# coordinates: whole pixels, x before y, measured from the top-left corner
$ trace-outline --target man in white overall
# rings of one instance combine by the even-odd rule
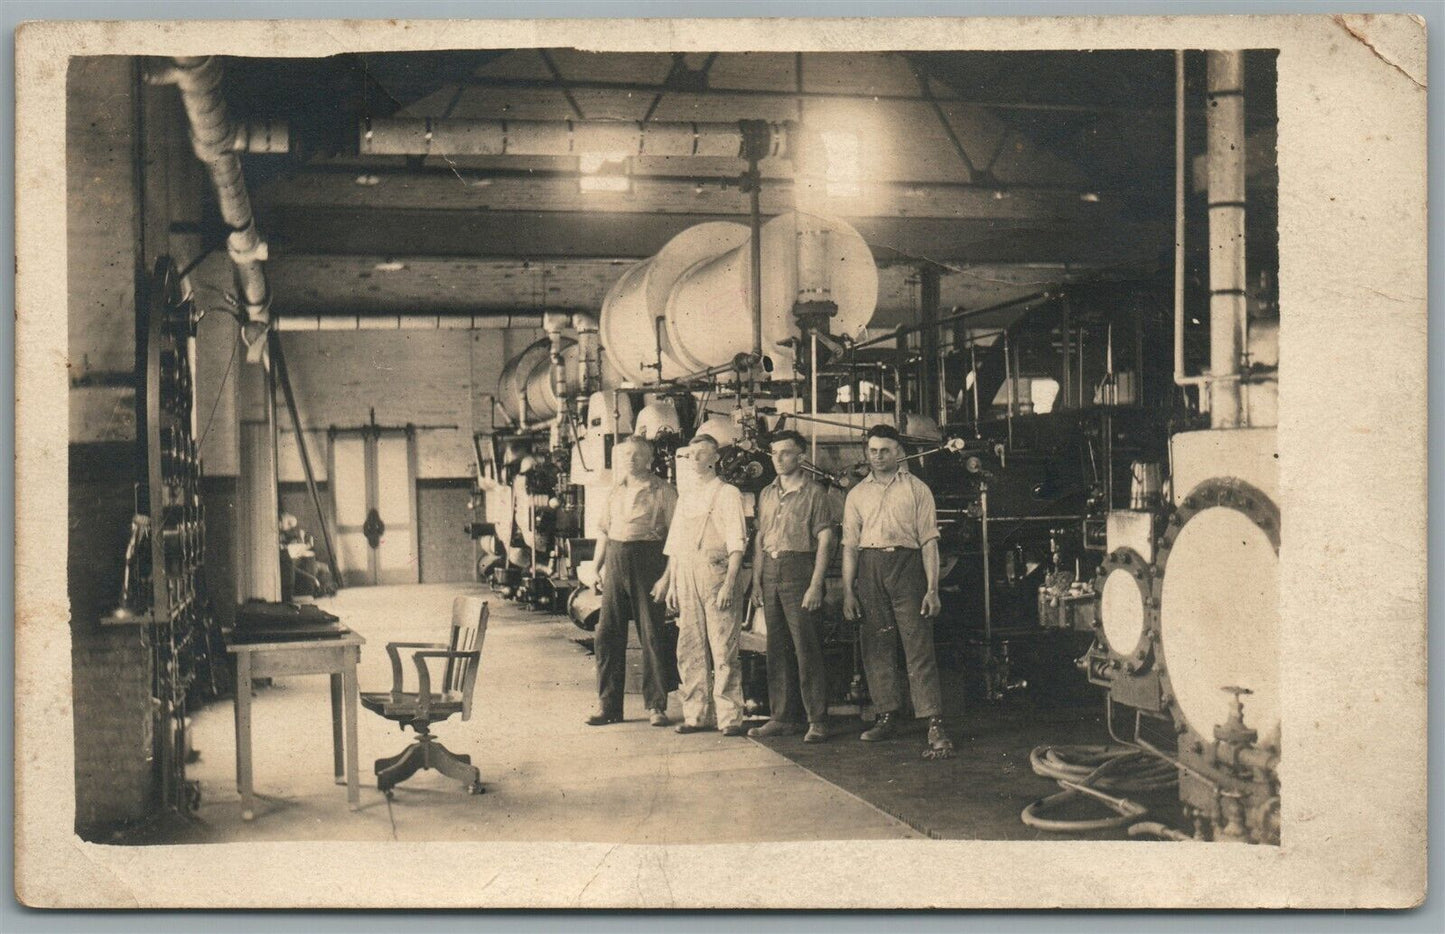
[[[701,432],[677,455],[679,472],[689,469],[695,472],[695,481],[686,485],[675,510],[664,549],[669,564],[653,592],[654,600],[664,601],[679,613],[677,657],[684,722],[675,727],[678,733],[693,733],[717,727],[726,736],[743,736],[743,703],[738,648],[741,619],[738,577],[747,537],[741,491],[716,477],[715,466],[719,458],[717,440]]]

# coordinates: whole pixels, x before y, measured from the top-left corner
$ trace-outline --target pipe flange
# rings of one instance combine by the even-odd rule
[[[1277,556],[1280,545],[1280,511],[1270,496],[1247,482],[1231,477],[1207,479],[1192,489],[1168,519],[1163,537],[1156,550],[1156,558],[1151,585],[1150,639],[1156,647],[1162,646],[1162,598],[1170,554],[1181,533],[1191,520],[1204,511],[1215,508],[1226,508],[1238,512],[1247,518],[1267,536]],[[1192,728],[1180,707],[1171,679],[1165,653],[1158,651],[1155,665],[1160,677],[1162,695],[1179,733]]]
[[[1104,559],[1095,578],[1094,589],[1098,596],[1099,615],[1098,634],[1101,643],[1111,657],[1124,666],[1132,666],[1134,673],[1146,667],[1152,658],[1158,627],[1157,601],[1154,589],[1154,568],[1133,548],[1125,546],[1116,549]],[[1110,627],[1103,616],[1103,603],[1106,585],[1114,573],[1126,575],[1137,588],[1141,610],[1141,621],[1138,633],[1131,645],[1115,645],[1109,634]],[[1128,641],[1126,636],[1119,641]]]

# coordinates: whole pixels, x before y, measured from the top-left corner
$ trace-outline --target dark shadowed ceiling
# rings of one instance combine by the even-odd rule
[[[861,141],[859,194],[832,199],[825,209],[857,226],[884,267],[881,304],[916,302],[910,285],[920,264],[944,267],[944,305],[972,306],[1066,277],[1148,274],[1173,248],[1173,54],[1168,51],[891,53],[608,53],[529,49],[509,51],[366,54],[315,60],[229,59],[226,94],[238,119],[283,118],[293,127],[291,156],[247,156],[246,171],[275,270],[277,311],[285,313],[448,311],[595,307],[628,261],[650,256],[678,231],[705,220],[746,221],[747,197],[737,189],[741,160],[643,156],[630,161],[630,192],[581,192],[578,159],[562,157],[362,157],[337,154],[362,117],[496,118],[526,120],[785,121],[854,132]],[[1248,76],[1252,166],[1266,199],[1252,204],[1251,217],[1273,238],[1274,57],[1251,56]],[[792,164],[773,158],[763,162],[762,211],[770,216],[792,209]],[[1203,137],[1203,56],[1189,60],[1190,149],[1197,153]]]

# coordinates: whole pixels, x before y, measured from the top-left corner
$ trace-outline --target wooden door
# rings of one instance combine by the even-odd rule
[[[417,583],[419,579],[415,433],[409,429],[366,428],[362,429],[333,429],[329,434],[328,484],[333,501],[337,555],[344,586]]]

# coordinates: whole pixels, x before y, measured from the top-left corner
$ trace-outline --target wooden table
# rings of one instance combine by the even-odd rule
[[[237,670],[234,707],[237,753],[237,785],[241,795],[243,820],[252,820],[255,812],[252,764],[251,682],[253,678],[314,674],[330,674],[334,774],[338,785],[345,781],[350,810],[359,810],[359,774],[357,741],[358,693],[356,670],[364,638],[354,632],[336,638],[309,639],[302,641],[240,643],[228,645],[228,650],[236,656]]]

